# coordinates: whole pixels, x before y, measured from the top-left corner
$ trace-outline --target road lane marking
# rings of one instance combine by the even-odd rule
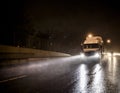
[[[0,83],[4,83],[10,81],[22,78],[27,77],[27,75],[21,75],[23,76],[19,76],[11,78],[4,80],[0,81]]]

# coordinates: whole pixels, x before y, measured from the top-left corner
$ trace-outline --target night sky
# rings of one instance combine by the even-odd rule
[[[15,38],[15,39],[19,41],[23,41],[28,37],[27,35],[31,33],[34,35],[43,34],[50,34],[51,36],[54,40],[54,42],[57,42],[64,47],[68,47],[68,49],[74,49],[79,50],[80,45],[81,41],[85,38],[88,33],[92,33],[95,35],[101,35],[105,41],[109,37],[112,41],[112,45],[113,49],[119,50],[120,42],[120,10],[119,3],[114,1],[109,1],[109,0],[101,2],[97,1],[93,1],[93,2],[88,0],[78,1],[75,0],[71,1],[60,1],[62,0],[57,1],[57,0],[52,2],[48,1],[34,0],[18,0],[16,1],[9,1],[8,4],[8,30],[7,28],[3,31],[1,35],[2,39],[0,40],[1,44],[5,44],[12,45],[13,43],[14,37],[14,33],[15,33],[19,34]]]

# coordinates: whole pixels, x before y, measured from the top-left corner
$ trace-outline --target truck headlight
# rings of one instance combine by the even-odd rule
[[[86,56],[84,55],[86,54],[82,53],[81,52],[80,57],[84,58]]]
[[[95,53],[94,57],[100,57],[100,54],[99,53]]]

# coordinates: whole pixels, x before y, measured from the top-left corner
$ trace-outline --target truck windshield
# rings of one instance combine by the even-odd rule
[[[83,48],[99,48],[99,45],[97,44],[85,44],[84,43]]]

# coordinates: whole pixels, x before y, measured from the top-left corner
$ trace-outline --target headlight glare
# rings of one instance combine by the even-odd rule
[[[100,54],[99,53],[95,53],[94,57],[100,57]]]
[[[84,58],[85,56],[83,52],[82,54],[81,52],[80,57]]]

